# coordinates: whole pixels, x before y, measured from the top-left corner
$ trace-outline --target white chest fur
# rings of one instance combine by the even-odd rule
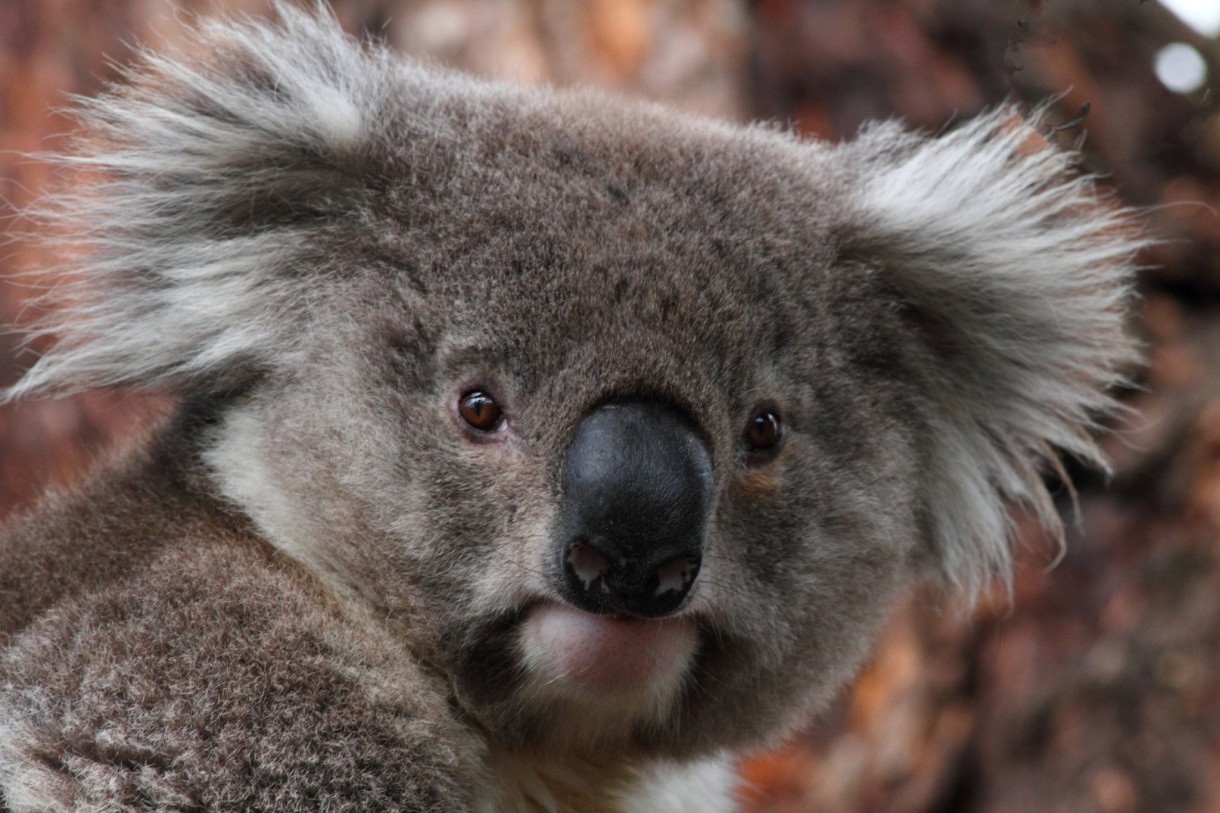
[[[476,809],[483,813],[730,813],[735,809],[734,788],[737,781],[728,759],[721,758],[692,763],[659,762],[641,765],[611,767],[583,760],[556,761],[496,751],[488,757],[488,768],[493,777],[486,794],[477,801]]]

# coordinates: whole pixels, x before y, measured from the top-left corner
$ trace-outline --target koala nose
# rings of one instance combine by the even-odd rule
[[[650,618],[673,613],[688,595],[700,570],[707,512],[713,486],[710,455],[693,422],[681,412],[660,402],[639,400],[606,403],[582,419],[566,454],[558,536],[559,587],[564,597],[579,609],[600,614],[629,613]]]

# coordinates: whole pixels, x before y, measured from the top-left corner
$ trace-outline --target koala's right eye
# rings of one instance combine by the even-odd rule
[[[465,393],[460,397],[458,405],[458,412],[464,422],[472,428],[484,432],[490,432],[499,428],[504,421],[503,411],[491,396],[485,392],[478,390],[474,390]]]
[[[777,413],[771,409],[761,409],[751,420],[745,430],[743,437],[748,448],[751,452],[764,454],[774,452],[782,438],[782,423]]]

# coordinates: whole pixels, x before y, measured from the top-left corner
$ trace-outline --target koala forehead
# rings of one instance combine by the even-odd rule
[[[442,129],[385,160],[385,192],[373,203],[370,224],[383,248],[383,264],[372,282],[380,286],[390,274],[405,303],[403,320],[421,320],[457,355],[477,364],[481,348],[487,362],[546,375],[595,367],[604,378],[635,368],[638,378],[700,370],[721,387],[747,387],[750,376],[787,354],[796,338],[806,343],[818,334],[808,323],[829,319],[826,304],[849,281],[828,279],[833,249],[819,204],[818,149],[766,130],[722,132],[718,125],[686,126],[670,114],[587,95],[540,97],[515,89],[477,103],[491,109],[444,112]],[[422,164],[447,180],[413,185]],[[630,380],[608,380],[607,387],[632,387]]]

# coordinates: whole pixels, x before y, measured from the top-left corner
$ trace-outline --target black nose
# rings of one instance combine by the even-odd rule
[[[662,403],[642,400],[605,403],[581,420],[566,456],[557,540],[560,593],[576,607],[594,613],[629,613],[653,618],[674,612],[687,596],[700,570],[707,511],[712,489],[712,468],[709,453],[693,422],[682,413]]]

